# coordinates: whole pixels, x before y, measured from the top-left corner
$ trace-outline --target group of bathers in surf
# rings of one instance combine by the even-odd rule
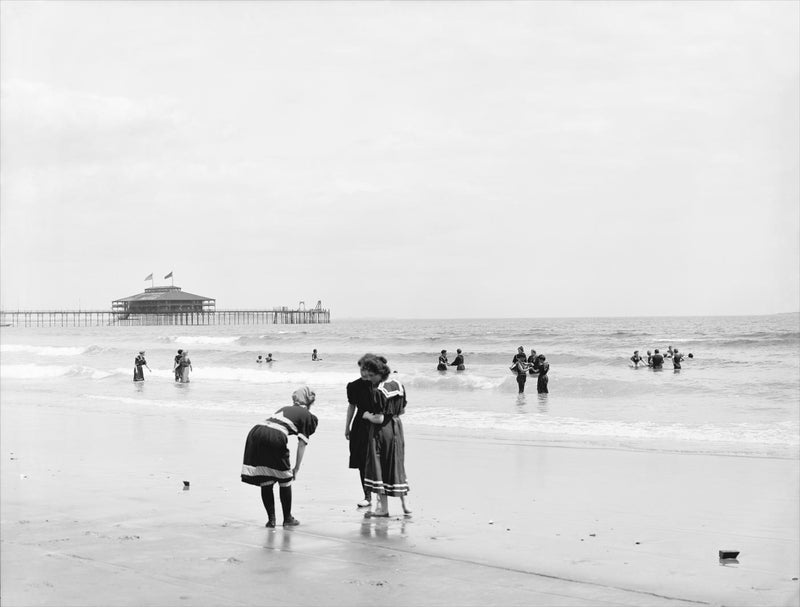
[[[531,349],[529,357],[525,355],[525,350],[523,346],[519,346],[517,352],[512,360],[512,364],[510,370],[516,374],[519,395],[524,393],[525,385],[528,375],[537,375],[537,391],[540,395],[549,393],[549,376],[548,376],[550,365],[544,354],[537,354],[536,350]]]
[[[442,371],[446,371],[448,366],[456,366],[456,371],[461,371],[465,370],[464,361],[464,357],[460,348],[459,348],[453,362],[448,362],[447,351],[446,349],[441,350],[437,366],[437,370]]]
[[[179,349],[175,357],[173,367],[175,382],[185,383],[189,383],[189,372],[192,368],[191,361],[188,356],[188,351]],[[152,371],[147,364],[144,351],[140,351],[136,357],[134,363],[134,374],[133,381],[138,382],[144,381],[143,367],[147,367],[149,371]]]
[[[669,346],[666,353],[661,354],[659,349],[655,349],[652,353],[648,349],[646,358],[642,357],[636,349],[630,359],[634,366],[638,367],[640,363],[654,369],[662,369],[666,359],[671,359],[673,364],[673,368],[677,370],[681,370],[681,363],[684,359],[684,355],[676,348]],[[693,354],[689,353],[687,358],[693,358]]]

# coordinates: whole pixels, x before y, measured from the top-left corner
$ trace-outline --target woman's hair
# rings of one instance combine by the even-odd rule
[[[380,375],[382,380],[387,379],[391,372],[385,357],[379,356],[366,357],[366,356],[361,359],[361,368],[366,370],[368,372]]]
[[[369,358],[376,358],[376,355],[371,353],[365,353],[357,362],[358,367],[360,368],[362,367],[365,360]]]
[[[292,400],[294,405],[304,405],[309,407],[315,402],[315,392],[307,386],[303,386],[292,393]]]

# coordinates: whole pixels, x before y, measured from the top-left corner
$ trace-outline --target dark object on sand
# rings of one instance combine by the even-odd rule
[[[188,481],[183,481],[183,486],[184,484],[183,490],[185,491],[190,489],[190,482]]]
[[[739,551],[719,550],[719,559],[736,559],[740,553]]]
[[[689,353],[688,356],[688,358],[693,358],[693,354],[691,353]]]

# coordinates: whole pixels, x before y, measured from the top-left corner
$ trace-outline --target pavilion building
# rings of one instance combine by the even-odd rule
[[[149,287],[142,293],[112,301],[112,312],[118,315],[118,319],[126,319],[135,316],[147,316],[154,315],[167,317],[202,314],[213,314],[216,309],[216,300],[211,298],[182,291],[180,287],[172,286]]]

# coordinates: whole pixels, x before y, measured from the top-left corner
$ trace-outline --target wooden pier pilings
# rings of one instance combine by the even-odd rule
[[[103,310],[74,310],[0,311],[0,326],[37,327],[124,326],[191,325],[248,325],[271,324],[330,324],[330,310],[318,308],[306,310],[300,309],[277,308],[261,310],[242,309],[238,310],[220,310],[205,312],[191,312],[168,314],[128,314]]]

